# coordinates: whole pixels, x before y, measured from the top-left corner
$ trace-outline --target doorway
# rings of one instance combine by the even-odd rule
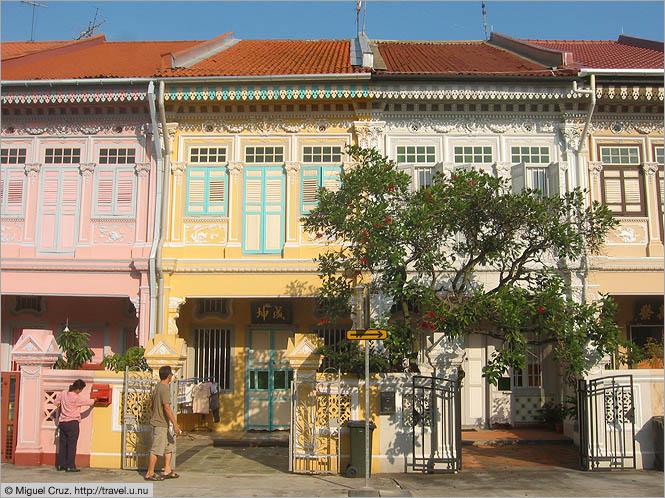
[[[293,377],[293,372],[286,356],[286,351],[289,338],[293,337],[293,331],[289,329],[255,328],[249,330],[248,345],[248,360],[247,364],[245,425],[247,430],[264,430],[269,431],[289,429],[290,419],[290,388]]]

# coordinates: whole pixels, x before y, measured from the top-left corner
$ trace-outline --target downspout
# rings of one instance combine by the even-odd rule
[[[152,135],[156,161],[157,165],[157,172],[155,202],[153,237],[149,259],[149,280],[150,298],[151,302],[149,316],[149,338],[153,338],[155,333],[155,318],[157,310],[156,267],[156,259],[157,245],[160,238],[161,216],[161,212],[160,208],[163,195],[162,187],[163,167],[161,141],[156,119],[155,97],[154,88],[154,82],[150,81],[147,94],[152,128]]]
[[[586,184],[586,177],[584,174],[584,166],[582,163],[580,155],[586,144],[586,139],[592,116],[596,103],[596,89],[595,74],[590,74],[590,89],[584,90],[577,88],[577,81],[573,81],[573,90],[584,95],[589,95],[591,100],[584,128],[578,145],[577,154],[578,179],[580,186],[584,186],[582,179],[584,178]],[[587,301],[589,267],[587,254],[585,249],[583,256],[582,263],[583,270],[582,281],[582,302],[584,305]]]
[[[159,313],[157,316],[157,330],[163,333],[164,321],[164,275],[162,269],[162,251],[167,231],[167,212],[169,195],[168,190],[170,171],[170,144],[165,114],[164,101],[164,81],[162,80],[159,85],[159,108],[164,144],[164,154],[163,165],[164,169],[163,184],[163,194],[161,205],[161,217],[162,221],[157,251],[157,273],[159,281],[158,287]]]

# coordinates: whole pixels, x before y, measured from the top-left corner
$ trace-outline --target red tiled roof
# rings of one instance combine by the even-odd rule
[[[161,54],[182,50],[201,42],[195,41],[142,41],[140,42],[106,42],[35,60],[27,58],[25,63],[13,58],[12,65],[7,64],[2,67],[2,78],[6,80],[74,79],[93,78],[140,77],[152,76],[161,68]],[[11,44],[20,42],[5,42],[3,48],[8,45],[12,51]]]
[[[547,67],[481,41],[441,42],[379,41],[378,46],[380,53],[386,64],[387,70],[381,73],[457,75],[551,76],[552,72]]]
[[[350,40],[242,40],[234,45],[188,68],[179,68],[161,71],[159,76],[253,76],[295,74],[332,74],[362,72],[366,71],[350,65]]]
[[[0,45],[0,51],[2,60],[24,56],[33,53],[60,47],[67,45],[72,43],[71,39],[70,41],[49,41],[15,42],[3,42]]]
[[[595,41],[575,40],[544,40],[522,39],[522,41],[548,48],[573,53],[573,62],[584,67],[612,69],[663,69],[664,51],[610,40]]]

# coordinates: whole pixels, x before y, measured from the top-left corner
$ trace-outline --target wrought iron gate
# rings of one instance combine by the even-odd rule
[[[635,452],[635,412],[632,375],[619,375],[590,380],[579,380],[578,395],[581,465],[584,470],[636,469]]]
[[[315,372],[305,375],[296,371],[294,380],[291,385],[291,408],[290,453],[289,470],[295,473],[326,474],[340,473],[340,436],[342,425],[351,418],[351,390],[345,391],[342,386],[340,374],[319,374]]]
[[[420,471],[424,473],[442,473],[459,471],[462,467],[461,448],[461,402],[460,381],[435,377],[414,376],[412,384],[411,415],[412,437],[412,454],[411,466],[414,471]]]
[[[150,401],[153,388],[156,383],[151,372],[137,372],[126,369],[124,379],[123,397],[121,409],[122,417],[122,468],[128,470],[135,470],[147,468],[148,454],[151,444],[151,429],[149,423],[151,415]]]

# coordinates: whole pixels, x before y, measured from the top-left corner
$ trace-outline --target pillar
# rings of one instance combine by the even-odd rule
[[[12,351],[12,360],[18,364],[21,373],[20,382],[20,396],[18,402],[18,434],[15,458],[15,465],[31,466],[42,465],[41,424],[44,416],[43,403],[43,378],[44,370],[50,370],[61,355],[52,331],[37,329],[24,329],[21,336]]]

